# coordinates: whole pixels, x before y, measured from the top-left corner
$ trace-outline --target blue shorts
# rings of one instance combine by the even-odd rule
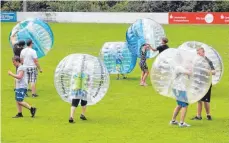
[[[15,100],[20,102],[23,101],[25,96],[27,92],[27,89],[23,88],[18,88],[20,89],[16,89],[15,92]]]
[[[187,100],[186,91],[184,91],[173,89],[173,92],[177,99],[184,100],[185,101],[189,101]],[[177,100],[177,104],[182,107],[185,107],[189,105],[188,103]]]
[[[122,60],[120,59],[116,59],[116,64],[122,64]]]
[[[182,107],[185,107],[189,105],[188,103],[180,101],[177,100],[177,104]]]
[[[76,91],[76,96],[86,97],[85,96],[87,95],[87,91],[79,89]]]

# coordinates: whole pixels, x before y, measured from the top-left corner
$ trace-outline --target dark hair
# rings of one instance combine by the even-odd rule
[[[168,43],[168,39],[165,37],[163,37],[162,40],[164,43]]]
[[[33,43],[31,39],[27,40],[27,46],[29,46]]]
[[[14,56],[12,59],[12,60],[20,63],[20,57],[18,56]]]
[[[18,43],[18,44],[20,47],[24,47],[25,45],[25,41],[24,40],[20,40]]]

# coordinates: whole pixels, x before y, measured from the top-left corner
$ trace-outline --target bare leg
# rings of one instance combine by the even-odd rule
[[[197,117],[201,117],[202,107],[202,101],[198,101],[197,108]]]
[[[72,106],[71,105],[70,116],[72,118],[74,118],[74,114],[76,107]]]
[[[146,79],[149,73],[148,71],[146,72],[144,73],[146,74],[144,74],[142,82],[146,85]]]
[[[185,118],[186,116],[187,108],[189,107],[185,106],[187,107],[182,107],[181,112],[180,122],[183,123],[184,123]]]
[[[119,74],[117,74],[117,79],[119,79]]]
[[[142,71],[140,84],[144,83],[143,82],[143,78],[145,73]]]
[[[210,103],[208,102],[204,102],[204,104],[207,116],[208,115],[210,115]]]
[[[36,83],[32,83],[31,81],[31,86],[32,94],[36,94]]]
[[[18,112],[18,113],[22,113],[22,106],[17,102],[16,101]]]
[[[86,110],[86,106],[82,106],[82,115],[85,115]]]
[[[175,121],[177,116],[178,115],[181,108],[181,106],[176,106],[176,108],[174,110],[172,118],[172,121]]]
[[[31,107],[28,103],[24,102],[18,102],[18,104],[30,110],[31,108]]]

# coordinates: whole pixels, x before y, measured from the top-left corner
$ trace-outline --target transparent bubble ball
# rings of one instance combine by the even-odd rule
[[[31,39],[33,42],[33,49],[36,51],[38,58],[44,57],[50,51],[53,46],[54,41],[54,37],[52,31],[50,27],[46,22],[42,20],[37,18],[32,18],[34,19],[29,19],[22,21],[15,26],[12,30],[10,34],[10,36],[16,32],[17,32],[16,37],[17,40],[24,40],[25,42],[29,39]],[[10,43],[13,48],[11,41],[10,42]]]
[[[190,103],[194,103],[198,101],[203,98],[209,89],[211,84],[212,76],[210,71],[210,67],[206,60],[202,57],[197,55],[196,52],[191,52],[187,50],[169,48],[161,53],[156,59],[153,64],[150,75],[152,84],[155,89],[160,95],[172,98],[183,102]],[[184,74],[184,72],[190,72],[190,75]]]
[[[212,47],[204,43],[195,41],[189,41],[184,43],[178,47],[180,49],[195,50],[200,47],[204,48],[205,52],[205,56],[211,60],[215,69],[216,73],[215,75],[212,75],[212,84],[214,85],[218,83],[221,79],[223,75],[223,70],[224,68],[222,59],[218,52]]]
[[[58,93],[64,101],[71,103],[73,98],[74,99],[80,99],[88,101],[88,105],[93,105],[100,101],[105,95],[108,90],[109,86],[109,74],[103,62],[98,58],[90,55],[84,54],[71,54],[60,61],[55,71],[54,81],[55,87]]]
[[[137,57],[131,53],[127,46],[127,43],[125,42],[105,42],[100,52],[100,57],[103,61],[107,69],[110,74],[126,74],[131,72],[134,68],[136,64]]]
[[[158,23],[151,19],[145,18],[147,19],[140,19],[138,20],[129,27],[126,33],[126,40],[128,44],[128,47],[132,53],[136,55],[140,58],[140,50],[141,46],[145,43],[149,44],[154,48],[155,48],[161,45],[161,39],[166,36],[163,27]],[[153,51],[151,50],[147,52],[147,58],[151,58],[155,57],[158,53],[158,51]]]

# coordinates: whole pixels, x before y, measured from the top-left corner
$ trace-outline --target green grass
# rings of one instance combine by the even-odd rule
[[[39,78],[37,86],[39,98],[34,99],[30,97],[25,99],[27,101],[38,108],[38,110],[36,118],[31,118],[29,112],[24,109],[23,113],[25,117],[21,119],[14,119],[10,118],[17,113],[14,97],[13,86],[13,79],[7,75],[8,69],[15,70],[11,62],[12,52],[9,45],[8,38],[9,32],[16,23],[1,23],[2,28],[1,45],[2,59],[1,76],[2,88],[1,92],[2,126],[2,143],[103,143],[113,143],[117,142],[124,143],[138,143],[142,142],[157,143],[169,143],[173,142],[180,143],[186,142],[187,143],[229,143],[229,96],[228,92],[229,84],[229,26],[216,25],[214,26],[188,25],[164,25],[169,41],[170,47],[176,47],[188,40],[195,40],[203,42],[213,46],[220,54],[224,62],[224,75],[220,83],[212,88],[212,95],[211,110],[213,117],[213,121],[207,121],[204,112],[202,121],[193,121],[189,119],[196,114],[196,103],[189,106],[186,122],[192,125],[190,128],[181,128],[168,125],[172,115],[176,102],[172,99],[161,96],[154,90],[152,86],[144,87],[139,87],[140,71],[138,64],[132,73],[128,75],[129,79],[117,81],[114,75],[110,76],[110,87],[104,99],[94,106],[88,107],[87,113],[88,121],[84,122],[79,120],[80,108],[76,110],[76,124],[68,124],[70,105],[62,101],[56,91],[54,84],[54,74],[55,68],[61,59],[72,53],[86,53],[98,56],[100,49],[105,41],[125,41],[125,32],[129,25],[121,24],[50,24],[53,30],[55,38],[54,48],[50,51],[46,57],[40,59],[40,64],[43,69],[43,73],[39,74]],[[148,64],[150,69],[154,59],[150,59]],[[150,83],[149,77],[147,82]]]

